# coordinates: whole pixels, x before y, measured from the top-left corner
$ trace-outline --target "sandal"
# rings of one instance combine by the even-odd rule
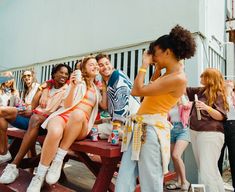
[[[188,182],[186,183],[181,185],[181,191],[182,191],[186,192],[187,190],[187,192],[190,191],[191,185],[192,184]]]
[[[166,189],[171,190],[181,189],[181,188],[178,182],[173,183],[169,184],[166,186]]]

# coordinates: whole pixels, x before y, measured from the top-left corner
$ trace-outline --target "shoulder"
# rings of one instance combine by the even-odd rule
[[[178,74],[174,74],[166,76],[166,77],[164,80],[163,78],[160,80],[165,81],[165,80],[168,81],[168,83],[173,85],[177,87],[182,86],[186,86],[187,82],[187,79],[185,74],[183,73],[176,73]]]

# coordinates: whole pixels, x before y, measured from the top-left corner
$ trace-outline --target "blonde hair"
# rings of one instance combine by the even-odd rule
[[[212,106],[216,99],[219,93],[222,95],[224,106],[224,107],[227,111],[229,108],[226,97],[225,82],[223,76],[220,71],[214,68],[207,68],[201,75],[202,79],[203,77],[205,88],[205,94],[208,100],[207,101],[209,106]]]
[[[25,72],[30,72],[32,76],[32,82],[31,86],[34,84],[32,83],[37,83],[36,75],[35,75],[34,71],[29,69],[30,70],[26,70],[22,71],[21,80],[22,83],[24,88],[22,94],[21,92],[22,95],[22,97],[24,100],[27,94],[28,96],[30,89],[26,84],[23,78]]]

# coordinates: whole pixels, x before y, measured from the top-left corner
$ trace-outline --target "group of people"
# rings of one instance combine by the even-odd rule
[[[174,189],[179,188],[183,191],[189,191],[190,183],[186,177],[184,164],[181,157],[189,142],[191,142],[199,173],[199,182],[205,184],[208,192],[224,192],[223,182],[217,166],[224,140],[223,133],[225,129],[225,136],[229,150],[232,175],[234,180],[234,146],[232,150],[231,132],[235,113],[233,102],[229,102],[234,96],[230,93],[232,89],[227,89],[222,75],[218,70],[209,68],[204,71],[201,76],[202,87],[193,88],[187,87],[187,80],[182,60],[190,58],[195,55],[196,45],[192,33],[178,25],[173,28],[169,34],[162,36],[151,43],[148,50],[144,52],[142,64],[133,84],[122,71],[114,69],[107,55],[102,53],[95,56],[88,56],[81,60],[78,67],[83,77],[78,79],[77,69],[73,73],[70,67],[64,64],[55,65],[51,75],[52,79],[40,85],[33,81],[34,73],[30,70],[23,72],[22,79],[24,83],[24,93],[20,100],[25,103],[25,110],[16,106],[0,106],[0,163],[11,160],[11,156],[7,149],[8,141],[6,132],[9,125],[27,130],[17,155],[6,167],[0,177],[0,183],[8,184],[14,182],[19,174],[18,166],[28,151],[34,146],[38,134],[46,134],[36,175],[32,179],[26,192],[36,192],[41,190],[44,180],[50,184],[56,183],[60,176],[64,158],[73,142],[86,138],[94,124],[99,108],[109,111],[112,123],[112,130],[122,130],[122,144],[121,149],[123,153],[115,188],[117,192],[134,191],[136,186],[136,180],[138,176],[142,192],[158,192],[163,191],[163,182],[164,174],[168,172],[169,159],[172,157],[179,180],[173,185],[169,185],[167,189]],[[145,75],[150,65],[154,66],[155,70],[149,84],[144,84]],[[96,77],[99,73],[102,77],[102,87],[98,87]],[[13,86],[10,90],[5,88],[3,90],[12,94],[17,94]],[[199,110],[201,115],[201,120],[197,120]],[[198,97],[198,101],[195,101],[195,93]],[[161,74],[162,69],[165,69],[165,73]],[[138,97],[143,99],[140,104]]]

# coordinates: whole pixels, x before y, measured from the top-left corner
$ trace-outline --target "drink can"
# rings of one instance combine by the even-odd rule
[[[19,111],[23,111],[26,110],[26,107],[24,103],[20,103],[17,107],[17,108]]]
[[[98,129],[94,127],[91,129],[91,140],[94,141],[98,141]]]
[[[119,143],[119,135],[118,130],[112,130],[111,139],[111,144],[114,145],[118,145]]]
[[[78,69],[79,70],[75,70],[76,77],[78,81],[81,81],[82,77],[81,71]]]

